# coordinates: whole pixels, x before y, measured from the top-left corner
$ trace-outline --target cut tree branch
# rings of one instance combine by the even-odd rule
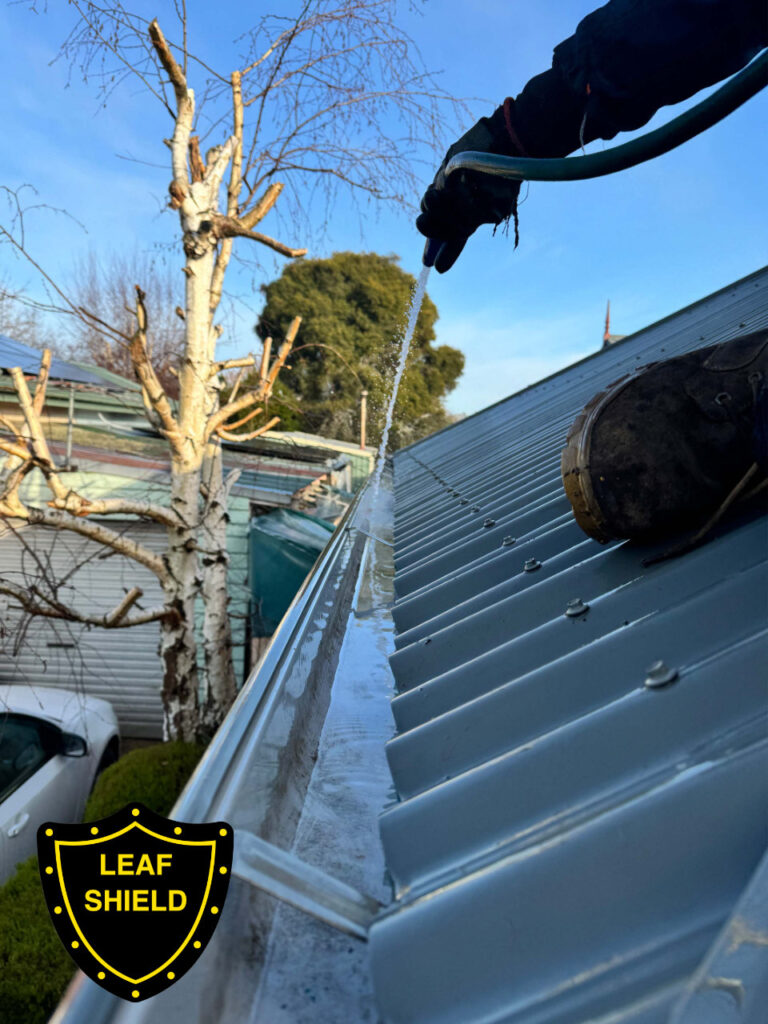
[[[255,408],[257,409],[252,410],[240,419],[234,422],[229,422],[225,423],[219,428],[217,432],[223,429],[230,432],[235,430],[258,415],[264,410],[260,407]]]
[[[220,214],[214,214],[212,219],[215,233],[218,238],[223,239],[237,237],[247,238],[261,243],[282,255],[292,258],[298,258],[305,255],[309,251],[305,248],[292,248],[264,234],[252,231],[247,228],[239,221],[232,217],[224,216]]]
[[[32,405],[34,412],[38,417],[42,414],[50,368],[51,360],[51,353],[50,349],[45,349],[42,355]]]
[[[227,215],[235,217],[237,213],[239,197],[242,185],[243,121],[243,106],[241,74],[235,70],[230,78],[233,107],[233,134],[234,144],[230,174],[227,192]],[[224,278],[231,256],[233,239],[224,238],[216,256],[211,282],[209,310],[211,323],[221,300]]]
[[[187,169],[187,153],[194,115],[194,92],[188,88],[184,73],[175,59],[159,26],[156,18],[149,25],[149,36],[157,55],[173,86],[177,104],[177,110],[171,147],[173,174],[174,179],[169,188],[173,202],[180,206],[189,191],[189,179]]]
[[[301,317],[296,316],[291,323],[268,375],[260,380],[258,387],[247,392],[238,398],[232,399],[224,406],[210,417],[206,430],[206,440],[220,429],[236,413],[264,399],[270,395],[280,370],[286,361],[295,340],[301,321]],[[236,435],[238,440],[245,438]]]
[[[211,376],[215,376],[223,371],[242,367],[245,368],[255,365],[256,361],[254,355],[222,361],[213,364],[211,371]]]
[[[0,416],[0,422],[15,438],[15,443],[0,438],[0,449],[4,450],[9,456],[5,461],[4,471],[0,493],[0,511],[7,515],[16,515],[19,511],[24,512],[24,506],[18,495],[19,488],[25,476],[34,468],[35,462],[26,439],[20,433],[16,426],[10,419]]]
[[[44,595],[38,595],[46,604],[36,603],[32,598],[29,591],[3,579],[0,583],[0,592],[13,598],[30,615],[67,621],[106,628],[125,628],[165,619],[172,619],[176,613],[169,608],[159,608],[144,612],[127,619],[124,616],[137,599],[142,596],[142,591],[135,587],[114,610],[100,617],[84,615],[56,601],[52,601]]]
[[[200,152],[200,144],[198,136],[191,136],[188,143],[189,155],[189,161],[191,173],[192,182],[202,182],[206,174],[206,167]]]
[[[257,389],[249,391],[238,398],[230,401],[223,407],[211,416],[206,431],[206,440],[222,426],[234,414],[264,399],[267,394],[266,388],[260,385]]]
[[[135,373],[142,387],[142,394],[162,424],[165,435],[174,447],[178,448],[181,443],[180,428],[173,415],[169,400],[152,367],[147,348],[147,314],[144,302],[145,294],[138,285],[135,287],[137,299],[136,313],[137,319],[137,329],[130,344],[129,352]]]
[[[0,439],[0,449],[4,451],[8,454],[17,458],[25,461],[31,458],[30,452],[26,448],[14,443]]]
[[[272,337],[268,336],[263,342],[259,375],[260,380],[266,380],[268,374],[269,362],[271,357]]]
[[[31,524],[66,530],[89,538],[147,567],[161,580],[168,580],[169,574],[164,559],[126,536],[101,524],[73,516],[69,513],[58,510],[46,510],[26,508],[20,517]]]
[[[245,374],[246,367],[242,367],[238,372],[229,397],[229,401],[234,401]]]
[[[149,36],[162,65],[166,72],[173,86],[179,108],[186,99],[188,94],[187,82],[183,72],[173,55],[156,19],[153,19],[149,26]]]
[[[120,621],[124,619],[127,613],[130,609],[143,595],[143,591],[138,587],[134,587],[128,592],[120,603],[113,610],[105,616],[105,624],[111,627],[116,626]]]
[[[269,185],[266,191],[253,208],[239,218],[240,222],[245,228],[250,229],[257,223],[261,221],[264,217],[275,204],[284,187],[282,183],[276,182]]]
[[[132,500],[120,498],[92,500],[80,497],[81,507],[77,514],[81,517],[92,515],[133,515],[143,518],[150,519],[167,527],[177,529],[184,528],[186,525],[175,512],[165,506],[146,501]],[[68,503],[57,500],[48,503],[50,507],[58,509],[71,511]]]
[[[69,491],[61,481],[56,471],[41,424],[39,416],[35,410],[25,377],[20,367],[14,367],[9,371],[26,421],[31,449],[37,464],[43,472],[51,490],[57,499],[66,499]]]
[[[256,430],[247,434],[233,434],[221,428],[217,430],[217,435],[224,440],[232,442],[242,442],[254,439],[271,429],[280,421],[280,417],[276,416]]]
[[[284,340],[279,349],[277,356],[267,377],[267,381],[270,393],[280,371],[286,360],[292,348],[302,321],[301,316],[295,316],[290,324]]]
[[[4,426],[8,432],[14,436],[18,444],[24,446],[26,445],[26,440],[12,421],[8,418],[4,416],[0,416],[0,424]]]

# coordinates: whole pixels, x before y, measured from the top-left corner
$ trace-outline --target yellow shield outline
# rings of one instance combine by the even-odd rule
[[[138,984],[153,977],[169,967],[181,954],[193,937],[198,928],[209,899],[216,858],[216,840],[195,841],[171,838],[158,834],[137,821],[133,821],[123,828],[111,834],[81,841],[61,840],[54,840],[56,871],[64,903],[70,920],[80,939],[95,959],[117,977],[134,984]],[[108,842],[134,829],[138,829],[162,841],[187,846],[211,846],[211,856],[204,897],[192,927],[182,944],[166,962],[150,973],[140,978],[131,978],[111,966],[95,951],[84,935],[71,907],[62,871],[60,852],[61,846],[88,846]]]

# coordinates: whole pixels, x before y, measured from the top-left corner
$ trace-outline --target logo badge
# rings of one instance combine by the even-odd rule
[[[109,818],[82,824],[45,823],[37,830],[39,865],[45,898],[58,935],[81,970],[103,988],[133,1003],[157,994],[178,980],[198,959],[213,934],[221,914],[229,884],[233,853],[233,828],[224,822],[197,824],[170,821],[138,803],[131,803]]]

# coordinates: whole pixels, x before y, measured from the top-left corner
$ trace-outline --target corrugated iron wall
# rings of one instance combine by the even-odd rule
[[[58,686],[110,700],[117,714],[122,736],[160,738],[162,734],[162,707],[160,695],[163,671],[158,653],[159,629],[157,622],[125,629],[102,630],[43,618],[28,619],[6,598],[0,654],[0,682],[25,683],[33,687]],[[19,523],[0,526],[0,568],[3,576],[18,585],[29,586],[43,573],[53,581],[68,577],[59,592],[62,601],[84,612],[102,615],[117,605],[128,590],[137,585],[145,592],[140,604],[146,610],[163,604],[163,594],[158,580],[149,570],[121,556],[111,555],[104,547],[84,537],[62,531],[46,530]],[[109,525],[159,554],[168,546],[164,528],[156,525],[112,520]]]
[[[765,517],[753,509],[730,521],[708,544],[684,556],[645,569],[646,550],[630,544],[597,545],[576,526],[560,482],[559,459],[568,426],[593,394],[633,368],[768,326],[768,271],[764,270],[395,456],[396,602],[397,651],[390,661],[399,692],[392,704],[398,732],[387,751],[400,801],[382,816],[381,833],[397,899],[371,930],[372,968],[384,1021],[561,1024],[591,1020],[653,1024],[664,1021],[728,916],[768,844],[768,735],[766,719],[767,534]],[[660,658],[678,674],[665,688],[646,687],[647,668]]]

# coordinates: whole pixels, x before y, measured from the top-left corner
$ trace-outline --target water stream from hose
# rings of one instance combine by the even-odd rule
[[[423,300],[430,268],[422,267],[421,273],[413,289],[405,329],[402,340],[400,353],[388,405],[384,429],[377,455],[373,481],[371,502],[369,507],[372,513],[376,508],[386,455],[386,451],[399,387],[401,382],[416,324]]]

